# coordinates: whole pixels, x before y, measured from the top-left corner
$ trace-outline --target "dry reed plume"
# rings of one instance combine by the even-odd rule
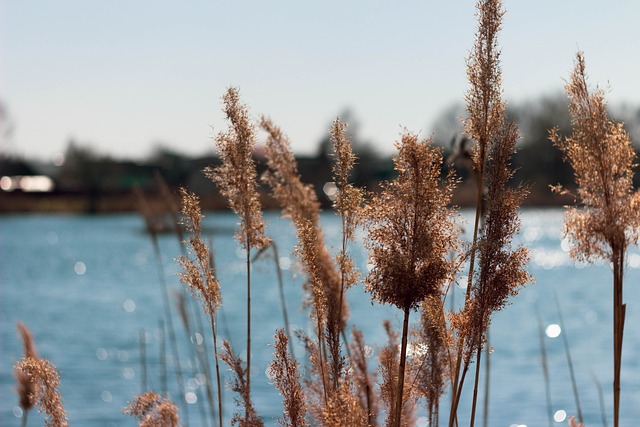
[[[574,244],[569,253],[574,259],[590,262],[599,259],[611,262],[613,269],[613,293],[614,379],[613,383],[614,397],[614,427],[618,426],[620,398],[620,379],[622,346],[626,307],[623,301],[623,281],[625,256],[628,246],[637,243],[640,236],[640,192],[633,190],[633,169],[636,158],[630,137],[621,124],[608,119],[603,90],[597,89],[591,93],[588,86],[583,53],[577,52],[575,67],[565,88],[568,97],[573,130],[569,137],[562,138],[556,129],[550,132],[550,138],[563,152],[566,159],[574,169],[577,188],[577,206],[568,208],[565,217],[564,234]],[[558,186],[554,190],[567,193],[568,191]]]
[[[409,317],[410,311],[418,308],[421,302],[431,296],[442,296],[444,284],[454,275],[454,265],[446,255],[457,246],[453,211],[448,207],[456,182],[450,177],[441,185],[442,154],[440,150],[430,146],[430,140],[419,142],[416,135],[405,133],[397,145],[398,155],[394,157],[395,169],[398,173],[396,180],[382,184],[382,192],[374,197],[366,208],[366,224],[368,238],[365,244],[370,251],[369,259],[373,267],[366,279],[366,289],[375,301],[396,306],[403,311],[404,317],[396,399],[393,414],[395,426],[400,426],[403,401],[405,368]]]
[[[135,396],[134,401],[130,402],[128,406],[124,408],[123,412],[139,420],[139,427],[178,427],[179,423],[178,408],[172,401],[150,391],[145,393]]]
[[[283,329],[276,330],[274,349],[274,358],[269,367],[269,376],[280,393],[283,397],[283,418],[278,420],[281,425],[285,427],[304,427],[308,426],[305,418],[307,413],[305,398],[300,382],[301,376],[299,369],[299,364],[287,351],[289,343],[287,336]]]
[[[46,414],[45,425],[52,427],[67,427],[67,419],[59,389],[60,380],[56,367],[49,360],[39,357],[36,352],[34,339],[28,328],[19,321],[17,327],[23,341],[25,353],[23,359],[17,362],[14,367],[14,372],[18,385],[17,390],[20,401],[20,405],[23,410],[22,425],[26,425],[28,411],[38,404],[40,412]]]
[[[519,288],[531,279],[524,269],[528,259],[528,251],[522,247],[512,248],[511,238],[519,229],[518,209],[525,194],[524,189],[509,187],[509,181],[513,174],[509,161],[515,150],[518,131],[514,124],[506,123],[505,103],[502,99],[502,77],[498,39],[504,13],[502,2],[498,0],[483,0],[476,3],[478,22],[478,27],[473,48],[467,62],[467,73],[470,87],[466,94],[468,116],[464,124],[466,134],[476,142],[472,156],[477,182],[477,200],[472,242],[469,254],[469,269],[464,308],[460,313],[452,314],[452,324],[457,336],[457,356],[455,369],[452,378],[452,393],[454,397],[449,419],[449,427],[453,426],[457,419],[457,408],[466,374],[474,354],[476,352],[476,370],[470,426],[474,425],[478,390],[481,352],[492,314],[504,307],[509,297],[517,295]]]
[[[224,105],[223,110],[230,126],[227,132],[219,133],[216,137],[215,142],[222,164],[216,168],[207,168],[204,173],[216,183],[221,193],[227,200],[231,209],[240,217],[240,230],[235,233],[237,239],[246,252],[247,296],[247,342],[246,346],[247,368],[247,383],[246,392],[250,394],[251,348],[251,249],[260,250],[268,245],[269,241],[264,232],[265,225],[262,216],[261,206],[257,190],[256,171],[255,164],[252,158],[253,148],[256,142],[255,131],[249,117],[248,109],[240,103],[239,92],[236,88],[229,88],[223,98]],[[250,418],[248,412],[244,418]]]
[[[216,313],[221,301],[220,285],[216,277],[213,262],[213,257],[210,250],[202,239],[201,230],[202,232],[201,221],[204,217],[201,212],[199,199],[196,195],[189,192],[182,187],[180,191],[181,195],[183,220],[187,230],[191,234],[185,244],[189,246],[188,255],[181,256],[178,261],[184,271],[179,274],[180,281],[184,283],[194,295],[201,300],[205,313],[209,316],[214,344],[214,353],[218,394],[218,409],[219,425],[222,426],[222,406],[220,373],[217,346]]]
[[[263,178],[272,187],[272,194],[282,208],[284,215],[291,218],[296,230],[298,242],[295,252],[307,276],[306,290],[309,297],[306,303],[313,308],[311,314],[315,321],[318,344],[317,373],[319,377],[321,400],[327,405],[329,395],[338,391],[339,385],[344,378],[346,360],[341,352],[340,335],[344,328],[348,314],[346,303],[342,297],[342,276],[338,271],[325,245],[322,231],[319,224],[319,205],[316,194],[311,187],[302,183],[289,142],[281,130],[268,119],[263,117],[260,124],[268,134],[266,148],[268,171]],[[319,391],[315,386],[311,390]]]
[[[335,162],[333,168],[334,179],[338,190],[334,204],[335,211],[341,216],[342,230],[342,244],[336,260],[339,267],[341,279],[340,288],[340,300],[338,306],[340,311],[338,315],[341,331],[345,330],[341,311],[342,311],[345,291],[358,282],[358,275],[352,258],[348,252],[348,245],[354,238],[354,231],[361,218],[361,211],[364,200],[364,191],[356,187],[349,182],[349,178],[357,159],[352,149],[351,142],[346,132],[347,124],[336,119],[331,127],[330,136],[335,152]]]
[[[248,366],[242,361],[238,355],[234,354],[230,344],[225,340],[223,343],[224,350],[220,356],[223,361],[229,366],[232,372],[232,379],[228,381],[227,386],[230,390],[238,394],[239,397],[234,398],[239,409],[244,407],[244,417],[239,410],[235,412],[231,419],[231,424],[243,427],[261,427],[265,425],[256,411],[250,397],[249,383],[248,379],[249,371]]]

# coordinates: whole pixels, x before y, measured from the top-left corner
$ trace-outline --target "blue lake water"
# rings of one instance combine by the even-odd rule
[[[0,425],[20,425],[12,368],[15,361],[22,357],[22,346],[14,325],[21,320],[31,329],[40,355],[50,359],[61,371],[61,390],[71,426],[134,426],[136,421],[122,414],[122,409],[141,388],[140,335],[145,335],[148,388],[162,389],[162,347],[168,348],[160,332],[163,311],[158,269],[149,238],[144,234],[142,220],[135,215],[86,216],[25,215],[0,217]],[[508,307],[494,316],[491,332],[490,426],[542,426],[548,424],[544,379],[540,359],[538,311],[545,326],[559,323],[554,294],[560,302],[570,345],[586,425],[602,424],[597,383],[602,384],[605,409],[610,423],[612,410],[612,277],[609,265],[577,265],[568,258],[566,242],[561,241],[562,209],[531,210],[523,210],[520,241],[532,249],[529,270],[536,282],[523,289]],[[252,271],[252,390],[256,408],[269,427],[280,414],[280,397],[265,373],[272,354],[273,331],[283,326],[277,282],[273,260],[257,260]],[[229,213],[209,213],[203,223],[213,240],[217,269],[223,292],[223,307],[219,316],[219,335],[230,340],[238,353],[244,351],[246,335],[246,289],[244,255],[233,238],[236,217]],[[634,247],[629,254],[625,280],[625,300],[628,304],[623,350],[621,426],[637,425],[640,415],[640,253]],[[302,280],[291,252],[296,242],[291,224],[274,213],[267,213],[268,233],[278,244],[290,319],[294,328],[312,331],[307,314],[301,310]],[[395,309],[374,304],[360,286],[349,291],[350,323],[361,329],[372,348],[371,369],[377,363],[377,349],[386,342],[381,320],[388,318],[400,329],[400,313]],[[559,425],[566,425],[563,414],[574,415],[576,411],[562,338],[544,337],[550,372],[551,401]],[[189,379],[186,384],[191,404],[187,404],[191,426],[207,425],[201,421],[202,389],[192,368],[190,345],[178,316],[174,316],[181,366]],[[183,289],[176,277],[180,247],[174,235],[160,236],[164,276],[172,293]],[[327,212],[322,218],[329,246],[338,247],[340,223],[336,216]],[[468,384],[458,413],[462,426],[468,418],[471,388]],[[168,383],[173,401],[180,401],[168,353]],[[351,249],[358,266],[366,272],[366,254],[360,245]],[[230,417],[233,409],[233,395],[225,393],[225,417]],[[39,415],[30,414],[29,425],[43,425]],[[211,350],[211,335],[205,327],[204,337]],[[443,413],[447,410],[449,397],[442,398]],[[456,297],[461,301],[465,291],[456,288]],[[298,343],[295,353],[302,358],[303,350]],[[425,420],[419,417],[417,426],[426,426]],[[424,416],[424,409],[418,409],[418,417]]]

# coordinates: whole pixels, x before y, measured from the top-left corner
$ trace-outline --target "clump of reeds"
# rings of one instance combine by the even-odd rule
[[[473,236],[469,253],[469,270],[464,308],[461,312],[452,316],[452,323],[457,335],[457,355],[456,365],[452,378],[452,393],[454,397],[449,419],[449,427],[453,426],[456,420],[458,404],[467,371],[474,355],[477,363],[470,425],[474,425],[479,379],[481,351],[485,343],[487,330],[493,313],[503,308],[509,297],[517,295],[520,287],[531,279],[524,269],[528,259],[528,251],[523,247],[512,248],[512,238],[519,229],[518,209],[526,192],[522,187],[513,188],[508,184],[513,174],[510,162],[518,135],[518,129],[514,124],[506,122],[505,104],[502,98],[500,56],[498,45],[498,34],[501,28],[504,11],[500,0],[482,0],[477,3],[478,28],[474,45],[467,62],[467,71],[470,87],[466,95],[468,117],[465,121],[465,133],[476,142],[472,157],[477,182],[477,200]]]
[[[256,139],[254,127],[251,123],[249,116],[248,109],[240,103],[239,92],[236,88],[229,88],[223,98],[224,105],[223,110],[229,123],[229,131],[220,133],[215,137],[215,142],[222,164],[215,168],[207,168],[205,172],[217,185],[222,195],[226,197],[230,207],[240,217],[240,230],[236,232],[236,237],[246,253],[247,295],[247,343],[246,347],[247,367],[247,381],[246,392],[250,394],[251,368],[251,249],[259,250],[267,246],[269,241],[264,232],[265,225],[262,216],[261,206],[257,189],[256,170],[252,155]],[[250,417],[247,413],[245,418]]]
[[[311,314],[316,324],[317,344],[307,343],[307,348],[317,350],[317,357],[311,358],[318,383],[307,388],[313,394],[326,406],[329,400],[329,395],[338,391],[340,383],[344,378],[346,360],[341,352],[340,335],[348,313],[346,302],[342,297],[342,275],[338,271],[324,243],[324,238],[319,222],[319,203],[312,187],[302,183],[288,139],[269,119],[262,117],[261,126],[268,134],[266,145],[267,164],[269,169],[263,178],[271,187],[273,196],[282,208],[284,215],[291,218],[296,230],[298,242],[295,252],[307,276],[305,287],[308,295],[306,304],[312,308]],[[324,410],[318,409],[316,413],[321,414]]]
[[[19,321],[17,327],[23,341],[25,353],[23,359],[17,362],[14,367],[14,372],[18,385],[17,389],[21,407],[23,411],[22,420],[22,425],[26,426],[28,413],[34,406],[39,405],[39,412],[44,412],[47,416],[44,424],[51,427],[67,427],[67,419],[59,389],[60,379],[56,367],[49,360],[39,357],[35,349],[34,339],[28,328]]]
[[[150,391],[136,396],[123,411],[124,413],[133,416],[139,420],[139,427],[178,427],[179,423],[178,408],[172,401],[167,398],[162,397],[154,392]]]
[[[622,346],[626,307],[623,301],[623,281],[625,257],[628,246],[637,243],[640,236],[640,192],[633,190],[633,168],[636,157],[631,140],[622,123],[616,123],[608,118],[603,90],[599,89],[590,92],[586,77],[584,54],[577,52],[575,67],[565,88],[568,97],[573,129],[571,136],[562,139],[557,129],[550,131],[550,138],[563,152],[566,159],[574,169],[577,188],[577,206],[568,208],[565,217],[564,234],[573,244],[569,255],[577,260],[591,262],[600,259],[611,262],[613,270],[613,293],[614,379],[613,383],[614,397],[614,426],[618,427],[620,396],[620,379]],[[559,186],[554,189],[562,193],[569,193]]]
[[[448,207],[456,181],[451,177],[441,183],[442,154],[440,150],[431,146],[431,140],[419,141],[416,135],[405,133],[397,145],[398,155],[394,157],[395,169],[398,174],[396,180],[382,184],[382,192],[374,196],[365,210],[368,238],[365,244],[370,250],[370,261],[373,267],[366,279],[366,289],[375,301],[396,306],[403,311],[404,316],[396,391],[394,395],[394,409],[389,415],[394,420],[392,425],[400,426],[403,407],[404,384],[409,318],[410,311],[418,309],[421,302],[431,296],[441,297],[445,283],[454,276],[454,266],[447,255],[457,244],[453,211]]]
[[[184,243],[189,247],[189,256],[184,255],[177,259],[183,270],[179,275],[180,279],[196,297],[201,300],[204,310],[210,321],[214,345],[214,353],[218,393],[218,407],[219,425],[222,426],[222,407],[221,384],[217,343],[216,313],[221,301],[220,284],[216,278],[210,250],[202,239],[202,231],[201,220],[205,217],[201,214],[199,199],[195,194],[189,192],[185,189],[181,188],[182,209],[183,221],[190,236]]]

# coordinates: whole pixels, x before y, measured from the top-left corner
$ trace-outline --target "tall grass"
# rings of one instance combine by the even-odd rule
[[[457,208],[450,204],[459,181],[453,174],[442,177],[443,151],[432,145],[432,138],[422,139],[407,130],[401,134],[394,159],[395,177],[381,184],[379,193],[369,193],[350,184],[350,175],[356,160],[344,122],[336,120],[329,130],[335,153],[334,180],[338,191],[334,207],[341,219],[341,243],[334,256],[327,245],[320,221],[320,204],[314,189],[302,181],[288,138],[271,120],[263,116],[256,126],[234,87],[223,96],[223,110],[230,127],[214,138],[222,164],[205,170],[240,220],[236,238],[246,255],[246,361],[234,351],[228,339],[219,353],[217,316],[222,302],[222,287],[214,269],[212,252],[202,234],[202,215],[199,197],[181,188],[181,221],[187,230],[179,278],[199,299],[210,322],[217,383],[217,425],[224,426],[220,359],[232,369],[227,386],[236,393],[236,409],[230,419],[233,425],[253,427],[265,424],[251,399],[251,347],[252,331],[251,271],[253,259],[269,246],[258,190],[259,179],[271,189],[271,195],[296,230],[296,256],[305,277],[305,307],[313,325],[313,333],[294,333],[306,348],[306,358],[295,359],[285,310],[285,328],[274,332],[274,356],[267,373],[283,399],[281,424],[287,426],[379,426],[398,427],[412,425],[418,407],[423,404],[433,427],[441,423],[441,400],[450,385],[451,404],[446,422],[451,427],[460,425],[458,410],[466,377],[475,362],[475,373],[469,425],[475,424],[483,355],[492,318],[531,278],[526,270],[529,250],[513,242],[520,225],[518,211],[527,190],[511,184],[513,170],[510,163],[520,131],[507,120],[502,93],[502,75],[498,37],[505,11],[500,0],[481,0],[476,4],[478,21],[475,41],[467,62],[468,77],[466,135],[475,143],[471,155],[473,174],[477,181],[476,207],[471,243],[460,243]],[[567,86],[575,134],[565,139],[552,131],[551,138],[563,150],[576,171],[580,206],[568,210],[565,231],[575,244],[570,254],[580,259],[604,258],[612,263],[614,279],[614,424],[618,426],[622,342],[625,314],[622,290],[626,246],[638,240],[640,227],[640,195],[631,188],[633,157],[630,140],[622,127],[607,118],[602,92],[588,93],[582,54],[578,54],[576,68]],[[380,352],[376,372],[371,372],[364,335],[350,324],[347,290],[362,283],[374,303],[394,305],[403,316],[399,333],[388,320],[384,325],[389,341]],[[24,417],[44,392],[54,404],[58,382],[51,366],[37,363],[29,336],[24,331],[26,355],[16,368]],[[138,395],[125,411],[145,425],[178,425],[177,407],[167,399],[151,392]],[[348,250],[358,234],[361,226],[371,268],[367,275],[357,270]],[[465,300],[447,310],[447,292],[464,265],[467,269]],[[258,125],[266,134],[265,149],[268,171],[258,178],[253,157]],[[62,407],[56,403],[49,416],[64,419]],[[149,224],[157,260],[161,257],[155,235]],[[418,313],[420,322],[410,322],[411,313]],[[173,318],[165,302],[166,322]]]
[[[623,302],[623,282],[625,258],[628,246],[637,243],[640,236],[640,192],[633,190],[633,169],[636,157],[631,140],[622,123],[617,123],[608,118],[604,93],[601,89],[590,90],[587,80],[585,61],[583,53],[579,51],[576,55],[575,67],[565,88],[568,97],[573,130],[571,135],[565,138],[561,137],[557,129],[550,131],[550,138],[563,152],[566,159],[574,169],[577,191],[575,195],[577,206],[568,208],[565,217],[564,233],[573,245],[569,255],[576,259],[589,262],[600,259],[610,262],[613,270],[613,338],[614,378],[613,383],[614,405],[614,426],[619,427],[619,417],[622,344],[625,321],[626,306]],[[568,190],[558,186],[555,191],[571,194]]]

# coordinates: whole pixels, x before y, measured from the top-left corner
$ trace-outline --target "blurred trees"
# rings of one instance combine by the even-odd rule
[[[169,144],[158,143],[149,157],[142,161],[118,160],[97,152],[88,144],[71,140],[63,157],[65,162],[55,166],[0,152],[0,176],[47,174],[56,182],[56,194],[75,195],[84,199],[85,210],[91,212],[109,210],[104,198],[127,199],[134,185],[138,185],[152,196],[159,193],[154,176],[158,172],[172,189],[185,186],[200,195],[207,208],[222,208],[227,205],[220,199],[214,186],[201,172],[207,166],[215,165],[220,161],[214,154],[198,158],[189,157],[171,149]],[[513,160],[516,173],[513,182],[526,184],[531,191],[526,203],[543,205],[573,202],[551,194],[549,185],[561,184],[569,188],[573,185],[572,170],[562,159],[561,153],[548,139],[548,130],[557,126],[562,136],[570,132],[570,120],[567,109],[568,102],[563,94],[543,96],[533,101],[507,104],[507,115],[519,125],[522,134],[517,144],[518,150]],[[351,110],[344,110],[339,116],[340,120],[348,124],[348,133],[358,160],[351,179],[354,184],[372,191],[377,190],[379,181],[391,179],[395,173],[390,156],[380,154],[373,143],[362,138],[358,121]],[[304,181],[314,186],[323,205],[327,207],[331,205],[330,197],[323,191],[332,181],[333,150],[328,130],[331,124],[327,123],[327,132],[319,142],[315,155],[298,157],[298,167]],[[466,114],[464,104],[452,104],[427,128],[432,130],[435,143],[443,147],[445,157],[451,156],[457,142],[463,139],[461,120]],[[612,117],[623,121],[637,148],[640,141],[640,106],[624,105],[610,108]],[[13,123],[5,107],[0,103],[0,129],[5,139],[11,134]],[[473,189],[472,175],[462,167],[458,167],[458,176],[466,181],[460,189],[461,198],[458,202],[465,203],[463,191]],[[259,150],[255,155],[259,174],[265,169]],[[127,202],[123,202],[117,209],[127,209]],[[640,174],[636,174],[636,188],[640,183]],[[269,207],[269,199],[265,188],[265,202]]]
[[[518,150],[513,160],[516,173],[513,183],[523,182],[531,191],[526,203],[533,204],[556,204],[560,202],[550,193],[549,186],[559,184],[569,188],[573,185],[573,171],[563,160],[561,152],[549,141],[548,134],[550,129],[557,127],[561,136],[570,134],[571,124],[568,109],[568,100],[564,94],[560,93],[555,95],[547,95],[532,101],[507,104],[507,113],[510,119],[517,123],[521,133],[517,146]],[[435,142],[444,147],[446,153],[450,154],[454,149],[453,143],[459,139],[462,133],[462,118],[466,113],[462,104],[454,104],[443,111],[433,124]],[[640,107],[625,105],[612,111],[612,118],[623,121],[638,149],[640,142]],[[468,172],[461,170],[460,174],[463,178],[468,176]]]

